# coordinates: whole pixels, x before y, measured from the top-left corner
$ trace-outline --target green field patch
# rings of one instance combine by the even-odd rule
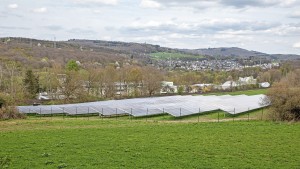
[[[298,168],[300,151],[299,142],[300,123],[278,123],[262,121],[241,121],[213,123],[178,123],[150,121],[119,119],[92,119],[88,120],[84,117],[64,119],[58,118],[47,118],[38,119],[33,117],[25,120],[0,121],[0,160],[4,161],[4,165],[10,168],[129,168]],[[207,115],[214,116],[216,112]]]
[[[206,96],[213,95],[219,96],[226,95],[247,95],[249,96],[254,95],[265,94],[267,93],[267,89],[256,89],[254,90],[245,90],[241,91],[225,92],[216,92],[204,94],[202,94]]]
[[[180,53],[170,52],[158,52],[156,53],[151,53],[150,55],[153,59],[160,60],[177,59],[200,59],[205,57],[201,55],[196,55]]]

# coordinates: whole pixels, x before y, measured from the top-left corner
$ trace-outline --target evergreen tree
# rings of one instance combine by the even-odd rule
[[[67,64],[66,65],[66,69],[69,71],[73,71],[71,70],[78,71],[80,68],[78,64],[77,64],[75,60],[69,60]]]
[[[26,72],[25,79],[23,80],[25,88],[27,92],[31,98],[34,98],[39,91],[39,81],[38,77],[34,75],[32,70],[27,70]]]

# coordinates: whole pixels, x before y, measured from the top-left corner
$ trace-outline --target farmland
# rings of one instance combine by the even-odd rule
[[[142,118],[130,120],[126,117],[100,119],[96,117],[63,118],[59,117],[46,117],[42,118],[30,117],[25,120],[0,121],[0,158],[2,163],[12,168],[295,168],[299,167],[299,156],[300,149],[298,145],[300,128],[299,123],[290,124],[259,121],[246,121],[210,122],[198,123],[194,120],[198,117],[189,117],[187,121],[182,119],[167,121],[157,119],[167,117],[155,117],[147,119]],[[215,118],[216,113],[212,113],[205,118]],[[259,113],[254,111],[254,115]]]

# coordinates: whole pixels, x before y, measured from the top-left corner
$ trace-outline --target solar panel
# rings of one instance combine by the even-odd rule
[[[172,96],[162,97],[140,98],[129,99],[119,100],[114,100],[95,102],[75,104],[71,104],[46,106],[42,105],[36,106],[19,106],[18,109],[21,113],[53,114],[62,113],[66,113],[71,115],[82,114],[86,114],[97,113],[101,114],[105,116],[118,115],[131,115],[136,117],[154,115],[165,113],[169,113],[171,115],[175,117],[185,116],[216,110],[222,110],[231,114],[237,114],[245,112],[251,110],[260,108],[265,106],[260,105],[260,102],[264,95],[247,96],[245,95],[232,96],[228,95],[218,96],[201,96],[203,95],[196,96],[192,96]]]

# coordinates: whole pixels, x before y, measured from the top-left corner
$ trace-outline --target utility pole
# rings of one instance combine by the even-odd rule
[[[56,49],[56,37],[54,35],[53,48]]]
[[[32,39],[30,37],[30,48],[32,48],[33,44],[32,43]]]

